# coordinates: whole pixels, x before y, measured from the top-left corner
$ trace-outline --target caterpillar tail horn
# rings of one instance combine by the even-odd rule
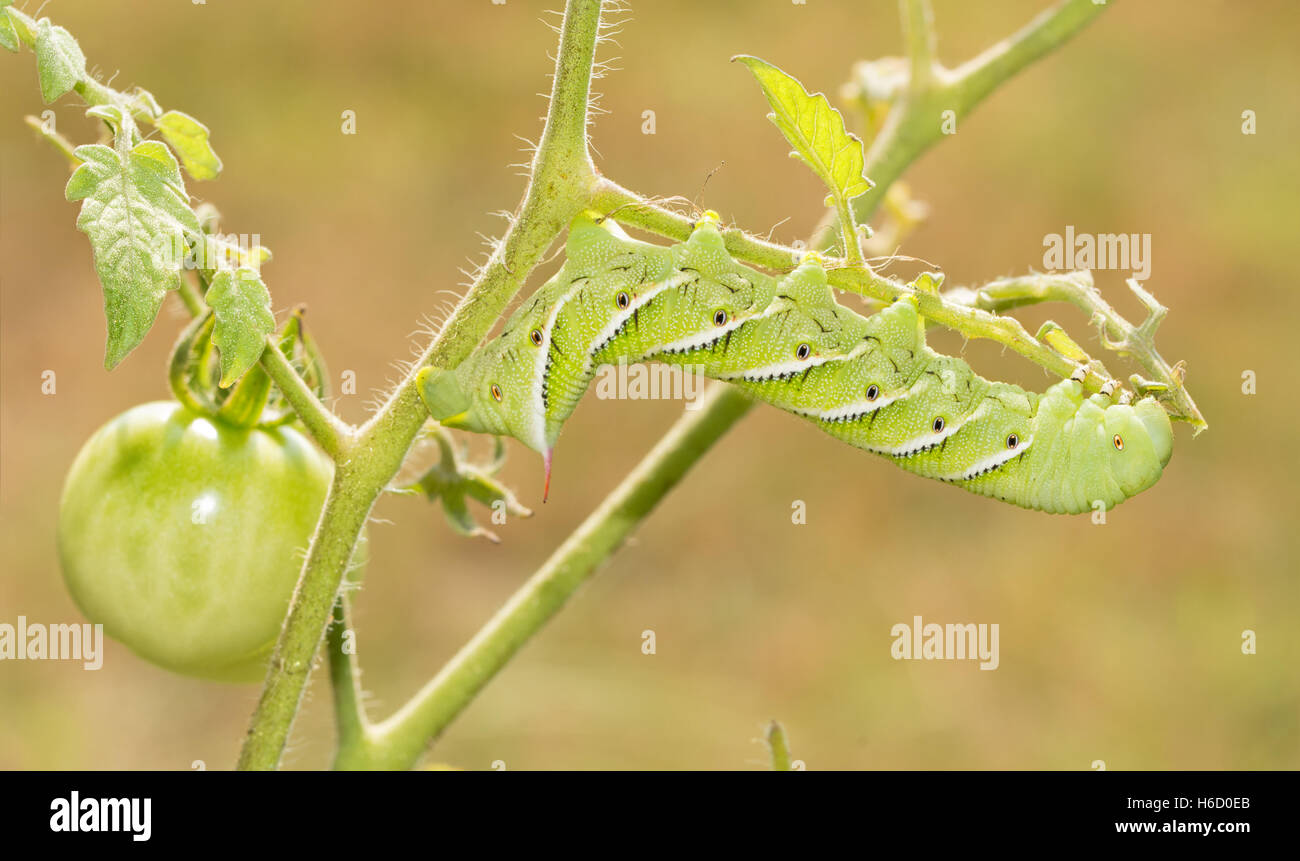
[[[544,453],[544,465],[545,473],[543,497],[543,504],[547,501],[552,471],[552,461],[553,447],[548,447]]]

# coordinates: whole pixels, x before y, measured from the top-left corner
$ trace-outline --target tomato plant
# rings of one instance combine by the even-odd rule
[[[105,632],[148,660],[178,673],[228,681],[259,681],[281,625],[332,474],[332,463],[298,432],[287,426],[273,429],[245,428],[191,411],[174,402],[154,402],[132,408],[101,427],[81,449],[66,480],[60,507],[58,541],[65,580],[74,600],[92,622],[103,623]]]

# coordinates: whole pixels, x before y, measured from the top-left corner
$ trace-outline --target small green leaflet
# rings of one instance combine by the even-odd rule
[[[806,163],[823,181],[832,193],[826,200],[827,205],[833,205],[836,198],[848,201],[868,191],[874,185],[864,176],[865,160],[862,141],[847,131],[842,115],[830,105],[823,93],[809,94],[799,81],[771,64],[753,56],[739,55],[731,59],[745,64],[756,78],[773,110],[768,116],[795,149],[791,154]]]
[[[42,98],[46,104],[52,103],[70,90],[86,76],[84,55],[74,37],[64,28],[50,23],[49,19],[41,19],[38,23],[35,48]]]
[[[151,121],[163,115],[163,110],[151,92],[137,86],[129,93],[129,99],[135,108],[143,111]]]
[[[222,270],[214,276],[206,297],[215,317],[212,340],[220,352],[221,376],[220,387],[229,387],[258,361],[275,326],[274,319],[270,309],[270,294],[257,271],[249,267],[235,270]]]
[[[209,144],[209,129],[196,119],[180,111],[171,110],[161,115],[155,123],[167,141],[178,153],[187,173],[197,180],[215,179],[222,169],[222,162]]]
[[[0,0],[0,45],[12,52],[17,52],[19,48],[19,40],[11,18],[5,8],[11,5],[12,0]]]
[[[178,287],[188,241],[199,234],[198,220],[190,206],[176,159],[161,141],[145,141],[124,154],[101,143],[79,146],[74,154],[83,161],[69,180],[64,194],[69,201],[84,201],[76,225],[91,241],[97,273],[104,290],[108,334],[105,364],[111,370],[143,339],[155,320],[167,290]]]

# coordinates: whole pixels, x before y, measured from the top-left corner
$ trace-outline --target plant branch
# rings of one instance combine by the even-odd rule
[[[916,93],[923,93],[931,87],[935,72],[936,39],[933,12],[929,0],[900,0],[900,15],[902,20],[904,40],[909,61],[909,76],[908,89]]]
[[[69,164],[70,168],[74,169],[81,164],[81,160],[74,154],[75,146],[62,135],[48,126],[46,122],[40,118],[28,114],[24,119],[27,125],[48,142],[66,159]]]
[[[341,465],[336,470],[311,543],[304,569],[292,597],[288,614],[270,661],[268,676],[238,762],[240,770],[275,768],[278,764],[328,620],[344,574],[349,565],[375,496],[354,473]]]
[[[372,727],[364,744],[336,762],[339,768],[398,769],[413,767],[427,746],[455,719],[499,670],[548,622],[721,436],[752,406],[752,401],[731,386],[714,385],[700,402],[700,408],[682,417],[641,462],[472,639],[412,700],[388,719]]]
[[[330,457],[337,460],[351,441],[355,432],[353,428],[341,420],[323,404],[295,369],[280,348],[277,334],[268,336],[260,361],[261,365],[313,438]]]
[[[953,98],[953,107],[963,117],[996,88],[1034,62],[1050,53],[1079,33],[1109,6],[1105,3],[1098,3],[1093,0],[1064,0],[1034,18],[1025,27],[954,69],[943,71],[947,89]]]
[[[347,631],[352,630],[349,602],[345,596],[341,594],[335,604],[329,629],[327,633],[327,644],[337,732],[337,757],[363,744],[369,727],[362,702],[358,667],[355,658],[355,646],[350,650],[346,647],[345,636]]]
[[[416,391],[415,374],[427,363],[452,368],[469,354],[489,330],[538,260],[566,225],[591,199],[595,173],[587,151],[586,121],[591,77],[600,22],[601,0],[568,0],[561,31],[550,104],[530,180],[518,212],[489,260],[450,317],[378,412],[358,431],[353,443],[340,453],[333,482],[299,580],[239,762],[240,769],[272,769],[278,765],[307,681],[309,668],[324,633],[355,542],[378,495],[398,471],[428,414]]]

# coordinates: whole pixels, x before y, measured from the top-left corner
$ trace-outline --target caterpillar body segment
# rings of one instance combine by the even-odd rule
[[[925,344],[924,323],[913,300],[904,298],[866,318],[836,303],[821,263],[811,257],[779,279],[741,265],[730,258],[714,220],[702,220],[688,241],[667,247],[628,238],[614,223],[580,216],[569,229],[566,264],[509,318],[501,331],[452,372],[428,368],[419,377],[420,392],[434,417],[446,426],[515,437],[544,455],[549,486],[551,454],[562,427],[602,365],[652,360],[699,368],[707,376],[736,385],[754,397],[799,416],[850,445],[887,457],[906,470],[1017,505],[1052,513],[1076,513],[1111,507],[1154,484],[1172,453],[1172,429],[1166,411],[1150,396],[1130,405],[1101,394],[1088,396],[1079,381],[1063,380],[1041,394],[982,378],[960,359],[934,352]]]

